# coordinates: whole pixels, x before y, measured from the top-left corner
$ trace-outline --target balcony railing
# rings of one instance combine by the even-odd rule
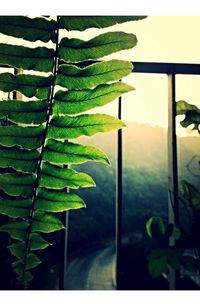
[[[133,72],[136,73],[149,73],[164,74],[168,76],[168,138],[167,142],[168,152],[168,215],[169,223],[175,224],[179,224],[179,213],[178,190],[178,178],[177,155],[176,123],[176,75],[180,74],[187,75],[200,75],[200,64],[191,64],[169,63],[139,62],[133,62],[134,67]],[[122,185],[122,170],[123,166],[122,157],[123,153],[122,148],[123,135],[122,130],[118,130],[117,155],[118,155],[117,162],[117,176],[116,199],[116,289],[120,289],[121,271],[122,273],[121,264],[122,232],[122,207],[123,203],[122,198],[122,194],[123,190]],[[169,289],[176,289],[176,273],[172,270],[171,270],[168,277],[169,283]],[[121,119],[122,103],[122,98],[120,97],[118,101],[118,118]],[[169,246],[175,246],[174,240],[170,237],[169,242]]]
[[[167,144],[168,148],[168,213],[169,223],[178,224],[179,220],[178,184],[177,152],[176,125],[176,75],[200,75],[200,64],[163,63],[151,62],[133,62],[134,67],[133,72],[136,73],[143,73],[147,74],[151,73],[160,74],[164,74],[168,76],[168,140]],[[120,284],[122,269],[121,259],[122,247],[122,208],[123,202],[122,197],[123,189],[122,185],[123,151],[122,146],[123,134],[122,130],[118,130],[117,151],[117,162],[116,185],[116,233],[115,237],[116,243],[116,289],[120,289]],[[65,289],[65,281],[67,265],[67,232],[65,229],[61,237],[62,237],[62,256],[59,279],[60,281],[60,289]],[[172,270],[169,275],[169,289],[176,289],[176,273]],[[122,107],[122,97],[120,97],[118,101],[118,118],[121,119]],[[68,220],[68,212],[65,212],[63,216],[63,220],[67,226]],[[169,246],[175,246],[174,240],[170,237],[169,242]],[[84,66],[93,63],[91,62],[85,62]],[[1,65],[0,68],[8,68],[4,65]],[[12,97],[17,98],[15,91]],[[16,69],[13,73],[17,73]]]

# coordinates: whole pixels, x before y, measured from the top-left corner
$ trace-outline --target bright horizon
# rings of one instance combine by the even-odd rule
[[[143,20],[135,22],[128,22],[124,24],[118,25],[113,28],[115,31],[120,30],[135,34],[139,40],[136,47],[131,50],[122,51],[118,53],[105,57],[107,59],[116,58],[133,61],[150,62],[188,63],[200,63],[200,39],[197,39],[198,31],[200,27],[200,16],[150,16]],[[126,121],[142,123],[148,123],[153,126],[159,126],[167,129],[168,119],[167,117],[168,113],[167,107],[168,97],[167,76],[159,74],[141,74],[134,72],[123,80],[133,86],[136,90],[122,96],[122,120]],[[200,76],[196,75],[176,75],[176,100],[184,100],[200,107],[200,93],[199,89],[200,81]],[[185,116],[177,116],[177,135],[182,136],[193,136],[198,132],[191,131],[192,127],[185,129],[181,127],[179,123]],[[111,115],[116,113],[116,105],[111,104],[104,107],[104,109],[98,109],[98,112],[102,112],[105,108]],[[83,39],[87,40],[96,35],[98,31],[91,29],[85,32]],[[81,36],[76,32],[70,33],[71,38],[75,33],[77,38]]]

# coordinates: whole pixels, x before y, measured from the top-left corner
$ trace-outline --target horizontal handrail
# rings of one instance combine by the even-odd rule
[[[187,74],[200,75],[200,64],[179,63],[167,63],[149,62],[133,62],[133,67],[134,65],[133,72],[140,73],[153,73],[172,74]]]
[[[132,62],[133,66],[133,68],[132,72],[139,73],[152,73],[171,74],[185,74],[200,75],[200,64],[180,63],[175,63],[155,62],[141,62],[135,61],[137,62]],[[99,61],[90,60],[79,63],[73,63],[76,65],[82,68],[83,68],[91,64],[99,62]],[[13,68],[7,65],[1,64],[0,64],[0,68]],[[59,64],[65,64],[67,63],[61,60],[60,59]],[[68,64],[73,64],[72,62]]]

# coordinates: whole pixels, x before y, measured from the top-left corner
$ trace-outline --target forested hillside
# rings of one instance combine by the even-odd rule
[[[159,127],[153,127],[147,124],[128,123],[126,128],[123,128],[123,218],[124,234],[144,231],[146,219],[151,215],[167,215],[167,137],[166,130]],[[87,204],[87,210],[83,209],[75,212],[70,211],[69,232],[69,249],[74,249],[81,248],[114,235],[115,225],[115,192],[116,154],[117,132],[112,132],[106,136],[99,134],[91,138],[82,138],[82,143],[93,145],[97,145],[105,151],[109,156],[111,163],[110,167],[100,164],[95,164],[89,163],[79,166],[79,170],[82,170],[90,174],[95,180],[97,185],[95,189],[84,189],[80,191]],[[190,173],[186,167],[194,155],[198,155],[200,150],[200,140],[196,137],[183,137],[178,139],[179,170],[180,178],[185,177],[193,182],[198,179]],[[195,172],[197,168],[197,158],[190,162],[190,167]]]

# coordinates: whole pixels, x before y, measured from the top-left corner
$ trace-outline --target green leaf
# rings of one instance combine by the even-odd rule
[[[61,16],[60,18],[59,27],[62,28],[67,29],[69,32],[70,30],[83,31],[89,28],[103,28],[108,27],[114,25],[118,23],[122,23],[130,21],[135,21],[144,19],[147,16],[66,16],[68,17]]]
[[[194,105],[192,105],[183,100],[181,100],[176,103],[176,115],[181,115],[185,114],[185,119],[182,121],[181,122],[182,127],[186,128],[187,127],[192,124],[194,124],[194,130],[198,130],[200,122],[200,109]]]
[[[31,251],[35,250],[39,250],[47,248],[50,244],[50,243],[45,240],[42,236],[37,233],[31,233],[30,238],[30,249]],[[15,242],[8,246],[9,249],[12,254],[19,259],[23,260],[25,252],[24,253],[25,247],[25,242]]]
[[[169,238],[169,237],[173,237],[174,239],[175,240],[176,240],[180,239],[181,235],[181,231],[179,227],[175,224],[171,224],[171,222],[167,227],[166,231],[165,236]]]
[[[22,243],[15,243],[13,247],[10,246],[11,253],[20,259],[12,263],[13,270],[19,275],[20,281],[21,279],[24,284],[24,278],[26,282],[27,280],[27,271],[36,267],[40,264],[41,264],[41,261],[35,254],[31,253],[28,254],[26,259],[25,276],[23,279],[24,265],[24,253],[25,245]],[[30,277],[30,280],[32,280],[32,274]],[[18,254],[19,253],[21,254]],[[28,280],[29,282],[29,279]]]
[[[40,187],[44,187],[54,189],[61,189],[67,187],[76,189],[80,187],[94,187],[95,183],[92,178],[88,175],[84,173],[80,172],[76,172],[75,170],[67,168],[62,168],[45,163],[43,163],[40,177],[40,181],[39,183]]]
[[[25,199],[19,198],[16,199],[12,197],[9,198],[5,197],[6,198],[2,197],[0,199],[0,213],[8,216],[13,218],[17,218],[19,217],[25,219],[27,219],[29,214],[29,209],[32,203],[33,202],[29,199]]]
[[[41,136],[43,135],[44,127],[45,126],[41,125],[36,127],[25,127],[13,125],[11,126],[1,126],[0,129],[0,136],[8,136],[25,137],[30,137]]]
[[[150,274],[152,278],[156,278],[162,276],[165,272],[166,274],[168,269],[167,264],[167,258],[164,250],[162,249],[155,249],[149,254],[147,258],[148,260],[148,269]]]
[[[75,114],[83,112],[91,109],[97,107],[103,106],[117,98],[123,94],[128,92],[134,89],[134,88],[126,84],[121,82],[116,82],[118,83],[106,84],[97,86],[95,89],[89,90],[81,90],[77,91],[77,90],[60,91],[56,92],[54,100],[53,109],[53,114]]]
[[[21,147],[26,149],[30,149],[30,150],[39,148],[42,144],[42,138],[26,138],[20,137],[8,136],[10,137],[3,136],[1,137],[0,135],[0,144],[7,147],[11,147],[16,146]]]
[[[35,207],[37,209],[50,212],[59,212],[66,211],[72,209],[77,209],[85,207],[85,204],[83,200],[77,195],[73,193],[67,193],[63,191],[56,191],[44,189],[40,188],[38,193],[37,195]]]
[[[44,127],[45,126],[41,125],[37,127],[25,127],[13,125],[11,126],[0,126],[0,144],[6,147],[18,146],[23,148],[26,149],[36,149],[40,147],[42,143],[42,136],[44,131]]]
[[[17,196],[29,197],[31,195],[33,187],[33,184],[36,177],[34,174],[22,174],[6,173],[2,173],[4,174],[0,174],[0,189],[1,189],[6,193],[10,195]]]
[[[24,75],[26,74],[20,75],[15,75],[5,72],[7,73],[1,73],[0,76],[0,90],[4,91],[5,92],[11,92],[15,90],[16,90],[28,97],[32,97],[35,96],[39,89],[43,88],[47,89],[47,92],[45,92],[45,96],[41,97],[44,98],[48,98],[48,92],[50,88],[48,87],[51,85],[52,81],[52,76],[45,77],[36,75]]]
[[[112,32],[108,33],[104,33],[88,41],[73,38],[71,39],[67,38],[63,38],[60,43],[59,53],[59,57],[67,62],[76,62],[85,61],[91,59],[97,59],[101,58],[105,56],[121,50],[132,48],[137,44],[137,39],[135,35],[122,32]]]
[[[13,269],[17,274],[18,275],[17,279],[18,283],[27,289],[27,288],[29,284],[32,280],[33,279],[33,275],[28,271],[26,270],[31,269],[37,267],[41,262],[41,261],[36,255],[31,253],[32,254],[28,254],[27,257],[26,269],[24,269],[24,263],[20,260],[16,261],[11,264],[13,268]]]
[[[27,70],[34,70],[44,72],[52,72],[53,65],[54,59],[54,51],[53,49],[49,49],[44,47],[30,48],[22,46],[5,44],[1,43],[0,46],[0,63],[2,64],[6,64],[13,67],[20,69]]]
[[[106,132],[120,128],[126,125],[123,122],[111,116],[104,114],[83,114],[75,117],[67,116],[53,117],[51,121],[48,129],[47,138],[60,139],[67,139],[76,138],[82,135],[91,136],[99,132]]]
[[[81,164],[87,161],[93,161],[100,162],[106,164],[110,164],[110,163],[105,153],[103,152],[99,149],[95,147],[82,145],[69,142],[59,142],[55,140],[48,140],[44,152],[43,156],[43,160],[47,161],[53,164]]]
[[[185,119],[182,121],[181,122],[182,127],[186,128],[187,127],[192,124],[194,124],[194,128],[192,129],[197,130],[198,130],[198,127],[200,123],[200,110],[199,112],[195,111],[187,111],[185,114]]]
[[[27,256],[26,268],[25,269],[27,270],[32,269],[36,267],[40,264],[41,264],[41,260],[34,254],[33,253],[29,253]],[[19,274],[20,274],[20,272],[23,272],[24,263],[23,260],[19,260],[17,261],[16,261],[12,263],[12,267],[15,269],[13,270]]]
[[[30,250],[32,251],[37,250],[41,250],[46,248],[50,245],[52,244],[50,243],[43,238],[40,234],[36,233],[31,233],[30,236]]]
[[[100,62],[92,64],[82,69],[78,67],[71,65],[66,65],[64,64],[59,66],[58,70],[58,74],[56,80],[56,84],[57,84],[63,87],[67,87],[68,89],[77,90],[88,89],[93,88],[101,84],[104,84],[111,81],[115,81],[120,79],[125,76],[131,73],[133,67],[131,63],[127,61],[117,60],[111,60],[109,61]]]
[[[32,280],[33,279],[33,275],[28,271],[25,271],[25,273],[23,273],[21,267],[19,268],[20,267],[16,267],[12,269],[18,274],[18,275],[17,279],[18,283],[24,286],[25,287],[27,287]]]
[[[42,138],[28,138],[9,136],[10,137],[4,136],[0,137],[0,144],[6,147],[11,147],[16,146],[21,147],[26,149],[30,149],[30,150],[39,148],[42,144]]]
[[[180,194],[183,198],[187,199],[187,200],[191,198],[190,189],[192,189],[194,186],[186,181],[187,180],[182,180],[179,184],[179,190]]]
[[[179,190],[181,195],[184,199],[188,200],[190,204],[191,204],[194,209],[199,210],[200,208],[200,193],[196,187],[190,183],[185,180],[182,180],[179,186]]]
[[[193,105],[190,104],[183,100],[179,100],[181,101],[177,101],[176,104],[176,115],[181,115],[185,114],[188,110],[193,110],[200,111],[197,106]]]
[[[52,20],[47,20],[41,17],[34,18],[30,18],[25,16],[0,16],[0,32],[6,35],[13,36],[13,37],[22,38],[26,40],[34,42],[34,41],[39,40],[44,41],[42,42],[47,42],[51,39],[54,43],[56,38],[55,30],[56,22]]]
[[[17,220],[4,225],[0,226],[0,231],[3,232],[7,232],[11,237],[12,238],[17,240],[24,241],[26,234],[26,229],[28,228],[28,224],[27,221],[21,220]]]
[[[32,232],[39,232],[48,233],[60,230],[65,228],[62,223],[58,218],[54,216],[41,211],[36,211],[33,219],[32,228]]]
[[[152,217],[147,221],[146,226],[146,230],[149,237],[151,238],[155,235],[153,234],[157,235],[161,233],[163,235],[165,234],[166,230],[166,225],[161,217]]]
[[[172,268],[177,269],[180,267],[181,258],[183,251],[182,249],[173,247],[166,247],[168,248],[164,248],[152,250],[152,252],[148,255],[147,260],[148,258],[148,266],[150,274],[153,278],[159,277],[161,276],[168,271],[168,266],[169,264]]]
[[[36,267],[40,264],[41,264],[41,261],[35,254],[31,253],[27,255],[27,259],[26,270],[32,269]]]
[[[172,238],[173,236],[174,240],[179,240],[181,236],[181,232],[180,228],[176,225],[174,223],[172,233]]]
[[[18,100],[14,99],[16,100],[6,100],[0,101],[0,119],[6,118],[11,121],[15,123],[34,124],[40,124],[46,121],[46,115],[48,104],[47,102],[43,100],[33,101],[23,102],[25,101]]]
[[[23,242],[15,242],[8,246],[9,251],[10,249],[11,254],[18,258],[19,259],[23,260],[24,259],[25,251],[24,253],[25,247],[25,243]]]
[[[34,173],[36,170],[40,153],[36,150],[31,151],[27,151],[22,149],[12,148],[5,148],[0,146],[0,168],[6,168],[10,167],[18,171],[29,173]]]
[[[31,161],[19,160],[6,157],[1,157],[0,155],[0,168],[12,168],[18,171],[19,172],[29,173],[33,173],[36,171],[37,167],[38,161]],[[1,155],[1,151],[0,153]]]

